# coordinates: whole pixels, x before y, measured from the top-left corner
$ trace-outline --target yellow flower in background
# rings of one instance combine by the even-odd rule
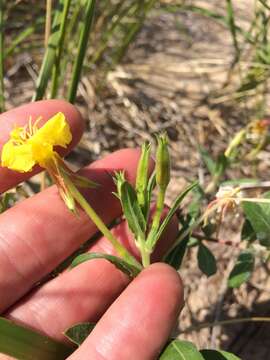
[[[24,127],[17,127],[11,131],[9,141],[3,146],[1,158],[2,166],[20,172],[26,172],[31,171],[36,164],[46,168],[50,162],[56,158],[58,154],[53,150],[54,146],[60,146],[66,148],[73,138],[68,124],[63,113],[59,112],[47,121],[42,127],[38,128],[38,124],[41,118],[38,118],[33,125],[30,118],[29,124]]]

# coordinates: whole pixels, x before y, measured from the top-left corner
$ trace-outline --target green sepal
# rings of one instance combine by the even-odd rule
[[[146,214],[147,208],[147,195],[148,175],[149,163],[151,147],[151,143],[146,142],[142,145],[141,150],[141,154],[138,165],[137,169],[136,180],[136,184],[135,189],[137,194],[138,202],[140,206],[143,213]]]

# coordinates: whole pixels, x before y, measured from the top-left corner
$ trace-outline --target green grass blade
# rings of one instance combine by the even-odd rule
[[[169,12],[174,13],[181,11],[188,11],[207,17],[211,18],[220,24],[225,26],[227,27],[228,26],[228,22],[226,16],[223,15],[216,12],[199,6],[191,5],[162,5],[161,9]],[[254,43],[254,41],[250,33],[247,31],[238,26],[235,26],[237,31],[238,32],[243,36],[245,40],[252,44]]]
[[[23,360],[59,360],[66,359],[74,350],[66,345],[24,327],[17,325],[6,319],[0,317],[0,353],[1,353]]]
[[[237,30],[235,22],[234,10],[233,7],[232,0],[226,0],[227,4],[227,18],[228,26],[230,30],[235,50],[235,62],[238,61],[240,54],[240,50],[237,37]]]
[[[44,19],[41,18],[33,24],[32,24],[21,32],[15,38],[5,52],[4,56],[5,56],[6,59],[9,56],[11,56],[21,43],[31,35],[41,26],[44,24]]]
[[[38,78],[36,87],[36,91],[34,95],[32,100],[35,101],[42,99],[44,95],[47,88],[48,82],[50,78],[52,73],[53,67],[55,63],[56,54],[58,50],[60,39],[60,35],[61,23],[63,20],[63,13],[65,5],[66,0],[61,0],[59,3],[59,7],[56,9],[54,19],[48,44],[43,60],[40,72]]]
[[[142,1],[138,2],[135,22],[132,24],[130,26],[127,30],[125,37],[123,38],[121,46],[114,57],[113,62],[115,64],[121,61],[127,50],[132,41],[135,39],[143,24],[147,15],[152,8],[153,8],[157,1],[158,0],[150,0],[146,2]]]
[[[259,1],[266,9],[270,10],[270,6],[268,5],[266,0],[259,0]]]
[[[4,91],[4,0],[0,0],[0,112],[3,112],[5,108]]]
[[[88,0],[85,9],[85,14],[83,26],[82,25],[79,42],[78,52],[73,69],[72,78],[68,94],[68,100],[72,103],[74,103],[80,78],[83,64],[87,48],[88,40],[90,35],[91,27],[94,15],[95,5],[95,0]]]
[[[117,31],[120,24],[123,19],[135,5],[134,3],[129,4],[128,7],[125,7],[122,9],[124,2],[122,2],[116,5],[119,5],[115,7],[114,11],[110,11],[110,18],[114,20],[110,20],[110,25],[106,31],[102,34],[101,44],[95,52],[92,61],[93,64],[98,62],[106,50],[109,42],[113,37]]]
[[[66,0],[64,5],[62,21],[61,22],[60,31],[60,35],[58,49],[56,57],[55,65],[53,69],[52,82],[51,94],[51,98],[55,98],[57,95],[59,85],[60,69],[60,65],[62,54],[65,36],[68,16],[71,2],[71,0]]]

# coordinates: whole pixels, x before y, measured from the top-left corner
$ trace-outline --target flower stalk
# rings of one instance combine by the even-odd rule
[[[115,237],[95,211],[80,192],[74,184],[69,178],[65,176],[64,180],[67,187],[69,191],[74,199],[82,208],[97,227],[102,233],[110,242],[113,246],[119,256],[138,269],[141,270],[141,265],[127,250]]]

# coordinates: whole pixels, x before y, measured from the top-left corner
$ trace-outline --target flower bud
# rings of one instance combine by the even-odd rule
[[[233,153],[238,146],[242,143],[246,136],[247,131],[246,129],[242,129],[237,133],[236,134],[229,144],[224,154],[226,156],[224,157],[230,158],[233,154]]]
[[[167,136],[166,134],[162,134],[157,136],[158,145],[156,153],[156,181],[159,187],[164,191],[165,191],[169,183],[170,179],[170,157],[168,149],[168,141]]]
[[[144,207],[145,206],[146,198],[145,200],[147,186],[148,182],[148,171],[150,154],[151,146],[148,142],[145,142],[142,146],[141,150],[141,154],[137,169],[136,182],[136,190],[140,206]]]

